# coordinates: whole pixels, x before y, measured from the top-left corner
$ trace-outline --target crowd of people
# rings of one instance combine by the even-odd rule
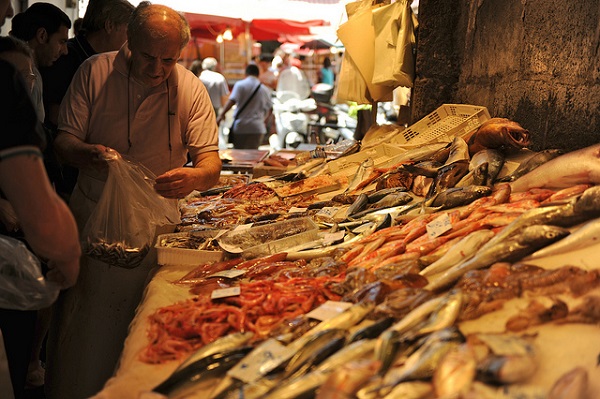
[[[228,112],[233,109],[230,141],[234,148],[257,148],[273,130],[272,100],[279,93],[292,91],[302,98],[310,96],[310,81],[292,56],[263,55],[245,68],[245,78],[230,86],[212,56],[195,61],[189,69],[177,62],[190,39],[190,26],[182,14],[166,6],[144,2],[135,7],[126,0],[90,0],[84,17],[78,21],[75,35],[68,37],[73,23],[63,11],[51,3],[39,2],[16,14],[10,0],[0,0],[0,26],[10,19],[9,36],[0,37],[0,79],[4,88],[0,94],[3,125],[0,143],[0,234],[20,239],[40,260],[44,278],[62,288],[58,299],[48,309],[24,310],[9,306],[0,310],[0,332],[7,358],[13,397],[24,398],[26,387],[45,386],[45,394],[49,399],[90,397],[99,391],[115,370],[131,321],[157,260],[152,252],[136,268],[126,269],[87,257],[80,241],[81,232],[101,196],[108,172],[106,153],[114,151],[142,165],[155,175],[154,186],[157,195],[172,200],[172,206],[192,191],[210,189],[218,180],[221,169],[218,129]]]

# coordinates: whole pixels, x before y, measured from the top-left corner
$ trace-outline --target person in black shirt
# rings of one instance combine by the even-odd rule
[[[43,79],[43,98],[45,113],[44,125],[51,131],[51,136],[55,137],[56,133],[59,107],[77,69],[89,57],[99,53],[118,50],[125,42],[127,38],[127,22],[134,9],[133,5],[125,0],[90,0],[81,25],[81,29],[76,36],[67,41],[68,54],[61,56],[53,65],[39,69]],[[68,200],[77,180],[78,170],[67,165],[60,165],[56,162],[48,166],[49,176],[60,196]]]

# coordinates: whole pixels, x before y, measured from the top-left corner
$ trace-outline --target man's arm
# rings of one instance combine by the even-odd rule
[[[75,221],[66,204],[60,199],[51,186],[43,166],[41,154],[36,155],[35,151],[23,152],[17,155],[5,155],[11,150],[6,150],[4,159],[0,163],[0,187],[5,194],[8,200],[13,206],[28,243],[38,255],[49,260],[50,271],[48,275],[49,279],[60,283],[64,289],[75,284],[79,271],[79,259],[81,252],[77,228]],[[12,150],[26,149],[34,147],[20,147]]]
[[[71,134],[64,131],[59,131],[54,143],[54,149],[60,161],[71,166],[83,169],[89,168],[102,169],[106,167],[106,161],[103,155],[107,150],[107,147],[99,144],[90,144],[86,143],[79,138]]]
[[[183,198],[194,190],[203,191],[213,187],[218,181],[221,169],[221,161],[217,151],[210,151],[194,155],[192,160],[194,167],[182,167],[173,169],[157,177],[155,183],[155,189],[157,193],[167,198]]]

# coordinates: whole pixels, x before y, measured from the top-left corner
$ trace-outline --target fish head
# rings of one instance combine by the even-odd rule
[[[592,212],[600,212],[600,186],[593,186],[584,191],[574,205],[574,212],[578,214]]]
[[[567,236],[570,232],[569,230],[561,227],[550,225],[533,225],[523,228],[519,234],[518,241],[522,244],[530,247],[539,248],[559,240]]]

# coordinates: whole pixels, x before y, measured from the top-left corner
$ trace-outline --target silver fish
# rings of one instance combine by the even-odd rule
[[[432,183],[426,196],[428,199],[445,190],[454,187],[468,172],[468,160],[464,159],[461,159],[445,165],[439,168],[437,174]]]
[[[312,372],[294,380],[289,380],[285,381],[266,395],[260,397],[264,399],[290,399],[302,397],[305,395],[313,394],[325,382],[329,375],[329,373],[317,372]]]
[[[467,205],[477,199],[492,194],[492,188],[485,186],[468,186],[466,187],[451,187],[440,192],[427,202],[431,207],[440,207],[440,209],[447,209]]]
[[[488,164],[487,169],[487,184],[491,185],[495,182],[498,175],[502,169],[505,161],[504,155],[500,152],[496,150],[492,149],[485,149],[480,151],[479,151],[472,157],[469,165],[469,169],[472,170],[476,169],[480,164],[486,163]]]
[[[444,296],[443,300],[424,323],[420,325],[413,335],[413,337],[419,337],[452,326],[458,317],[463,303],[463,295],[461,290],[452,290]]]
[[[579,150],[573,151],[557,157],[532,170],[532,171],[522,176],[510,184],[513,192],[522,192],[534,187],[545,188],[563,188],[585,183],[596,184],[600,183],[600,144],[596,144]]]
[[[350,217],[359,212],[365,209],[369,203],[367,195],[363,193],[363,194],[358,195],[355,201],[351,204],[346,213],[346,217]]]
[[[351,192],[357,188],[360,183],[364,180],[370,175],[372,171],[374,166],[374,162],[372,158],[366,158],[360,165],[353,178],[350,182],[344,193]]]
[[[469,171],[454,187],[466,187],[472,185],[487,186],[492,184],[488,184],[488,163],[482,163],[474,169]]]
[[[497,262],[504,261],[512,262],[517,261],[541,248],[554,242],[568,235],[569,231],[559,227],[547,225],[532,225],[519,230],[517,234],[508,238],[504,241],[487,247],[491,240],[473,257],[449,269],[441,275],[431,278],[429,284],[424,288],[434,291],[453,283],[468,271],[487,267]]]
[[[453,163],[457,161],[466,160],[468,161],[470,158],[468,145],[465,140],[461,137],[455,137],[452,142],[450,146],[450,150],[446,161],[443,165],[448,165]]]
[[[284,379],[294,379],[304,374],[313,366],[319,363],[325,358],[334,353],[344,345],[345,339],[345,334],[343,330],[335,329],[321,331],[313,336],[305,345],[292,356],[285,368],[283,375]]]
[[[481,229],[473,232],[464,237],[454,245],[440,258],[428,266],[419,273],[424,276],[431,276],[437,273],[443,272],[449,268],[470,258],[488,241],[494,236],[495,232],[485,229]]]
[[[397,193],[401,192],[405,192],[408,190],[404,187],[395,187],[391,188],[387,188],[379,190],[376,191],[370,194],[368,194],[368,199],[371,204],[376,202],[380,200],[389,194]]]
[[[210,355],[221,352],[225,352],[242,346],[248,342],[255,334],[251,332],[238,332],[224,336],[202,347],[195,352],[191,354],[179,365],[175,371],[178,371],[199,360]]]
[[[496,181],[501,182],[511,182],[516,180],[522,176],[530,172],[536,168],[560,155],[564,154],[564,151],[557,149],[548,149],[536,153],[525,161],[520,164],[512,173],[501,178]]]
[[[597,244],[600,240],[600,218],[598,218],[588,222],[563,239],[553,244],[536,251],[525,259],[534,259],[573,251],[593,245]]]
[[[434,373],[432,380],[436,396],[444,398],[457,397],[460,393],[468,391],[475,377],[476,373],[477,362],[473,351],[468,344],[463,344],[451,350],[443,357]]]
[[[324,361],[314,369],[317,372],[321,372],[325,373],[334,371],[339,367],[353,360],[356,360],[371,355],[374,351],[376,343],[375,339],[366,339],[362,340],[356,341],[344,347]]]

